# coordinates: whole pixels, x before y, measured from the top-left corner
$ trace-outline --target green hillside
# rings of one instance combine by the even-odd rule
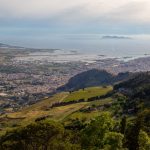
[[[112,87],[110,86],[106,86],[108,87],[93,87],[77,90],[79,91],[70,92],[72,93],[68,95],[64,100],[66,102],[74,100],[84,99],[86,100],[91,97],[104,95],[111,91],[112,91]]]
[[[59,102],[66,102],[74,100],[83,98],[86,99],[95,96],[101,96],[106,94],[111,91],[112,91],[112,86],[107,86],[109,87],[96,87],[86,88],[83,92],[83,90],[76,91],[71,93],[67,92],[64,92],[57,94],[50,98],[41,101],[37,103],[27,107],[17,112],[12,113],[5,115],[0,116],[1,128],[1,133],[3,133],[7,130],[18,127],[19,126],[25,126],[33,122],[38,118],[43,117],[47,117],[45,118],[50,119],[58,121],[62,121],[67,120],[71,115],[71,118],[76,118],[73,116],[79,116],[79,118],[86,116],[89,118],[93,116],[97,116],[100,110],[92,112],[91,111],[91,115],[87,116],[86,113],[83,113],[78,110],[85,108],[86,108],[92,105],[103,105],[106,103],[111,102],[111,98],[109,99],[99,100],[92,102],[86,102],[88,101],[73,104],[69,104],[69,105],[51,108],[52,104]]]
[[[150,111],[149,100],[150,96],[149,87],[149,73],[145,76],[144,75],[137,76],[127,81],[118,84],[113,87],[109,86],[105,87],[93,87],[82,89],[75,91],[65,92],[59,93],[50,98],[41,101],[37,103],[22,109],[20,111],[0,116],[1,127],[0,148],[3,150],[14,150],[18,149],[37,150],[87,150],[137,150],[150,150]]]
[[[148,72],[144,73],[139,73],[138,75],[131,79],[124,82],[118,84],[114,86],[114,90],[123,94],[127,97],[127,98],[123,107],[124,113],[137,115],[139,113],[145,110],[150,108],[150,73]]]

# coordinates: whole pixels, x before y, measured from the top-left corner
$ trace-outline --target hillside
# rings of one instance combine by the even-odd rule
[[[121,73],[117,75],[113,75],[113,74],[106,72],[108,71],[102,70],[93,69],[79,74],[78,74],[70,79],[67,84],[59,88],[58,89],[58,90],[65,91],[81,89],[87,87],[97,86],[108,85],[112,85],[117,82],[124,81],[122,80],[127,80],[129,78],[133,76],[133,74],[131,73]]]
[[[42,100],[38,102],[19,111],[5,115],[0,115],[1,129],[2,133],[7,130],[31,123],[38,118],[45,117],[54,120],[64,121],[65,120],[79,118],[91,118],[98,115],[100,111],[106,110],[111,112],[111,113],[123,115],[126,114],[134,114],[140,111],[150,107],[150,103],[149,100],[150,96],[149,91],[149,73],[142,73],[125,81],[115,84],[113,94],[108,94],[113,90],[111,86],[95,87],[85,88],[74,91],[67,92],[63,92],[56,94],[50,98]],[[121,80],[121,76],[125,77],[128,75],[119,74]],[[131,96],[129,93],[134,89]],[[126,96],[122,96],[122,94],[125,95]],[[117,97],[115,93],[117,93]]]
[[[94,149],[123,150],[127,149],[132,150],[141,150],[139,149],[149,150],[150,144],[150,122],[149,88],[149,73],[142,73],[133,77],[126,81],[119,83],[114,86],[114,89],[110,86],[83,88],[79,90],[67,92],[63,92],[53,95],[53,97],[46,99],[25,108],[19,111],[0,116],[1,130],[0,146],[2,150],[15,150],[19,148],[32,150],[37,149],[48,150],[50,149],[54,150],[58,149],[67,150],[89,150]]]
[[[83,91],[84,90],[75,91],[71,93],[67,92],[65,92],[57,94],[50,98],[43,100],[25,108],[17,112],[6,114],[8,115],[2,115],[0,116],[1,130],[2,133],[7,130],[18,127],[19,126],[23,126],[33,122],[38,118],[45,117],[50,119],[57,120],[61,121],[68,118],[70,116],[76,116],[76,112],[79,116],[80,109],[87,108],[93,104],[98,105],[103,105],[108,103],[111,102],[111,98],[101,99],[99,102],[98,100],[94,102],[92,101],[87,101],[88,98],[99,96],[102,96],[106,94],[111,91],[112,91],[112,87],[109,86],[104,88],[100,87],[96,87],[88,88]],[[75,103],[71,103],[57,107],[52,107],[53,104],[58,103],[69,102],[71,101],[75,101]],[[97,117],[99,110],[95,112],[88,116],[82,113],[80,113],[80,117],[86,116],[90,119],[93,115]],[[85,101],[77,102],[81,99],[85,99]]]
[[[150,84],[150,72],[145,72],[147,73],[139,73],[132,78],[126,81],[119,84],[117,84],[113,87],[116,89],[123,88],[130,89],[134,91],[135,91],[143,87],[149,86]]]
[[[147,108],[148,110],[150,107],[150,73],[148,72],[146,73],[140,73],[133,78],[130,78],[132,79],[120,83],[115,85],[114,88],[114,90],[123,94],[127,97],[127,100],[124,106],[124,110],[125,112],[134,113],[138,113],[142,111]]]

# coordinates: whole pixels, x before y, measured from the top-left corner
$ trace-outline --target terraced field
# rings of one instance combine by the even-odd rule
[[[78,103],[71,104],[64,106],[62,106],[51,108],[52,104],[56,103],[57,102],[69,101],[83,98],[86,99],[95,96],[99,96],[104,95],[113,89],[110,86],[108,87],[96,87],[88,88],[84,90],[81,90],[70,93],[69,92],[65,92],[57,94],[50,98],[46,99],[43,100],[37,103],[27,107],[17,112],[12,113],[5,115],[0,116],[0,125],[1,123],[0,129],[1,134],[10,129],[15,128],[19,126],[26,126],[26,125],[31,123],[37,119],[38,118],[46,117],[46,119],[50,119],[58,121],[68,122],[70,118],[71,119],[79,118],[80,119],[87,119],[87,120],[91,118],[99,115],[99,114],[102,110],[104,105],[112,102],[112,98],[108,98],[94,101],[88,102],[87,101]]]

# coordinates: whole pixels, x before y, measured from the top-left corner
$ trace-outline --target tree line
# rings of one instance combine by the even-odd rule
[[[114,119],[109,112],[105,112],[101,113],[98,117],[91,119],[89,123],[82,120],[77,119],[71,120],[69,124],[65,125],[62,123],[53,121],[46,118],[35,122],[24,127],[20,127],[14,130],[8,132],[4,135],[0,137],[0,149],[3,150],[128,150],[126,149],[133,150],[150,150],[150,136],[149,138],[150,132],[150,122],[149,118],[150,114],[150,110],[146,110],[137,116],[133,121],[129,121],[126,116],[123,117],[119,120]]]

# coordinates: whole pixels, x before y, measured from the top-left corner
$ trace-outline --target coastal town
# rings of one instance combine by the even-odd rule
[[[0,54],[1,52],[0,59],[0,113],[3,114],[3,113],[15,111],[22,108],[22,107],[27,106],[33,104],[42,99],[49,97],[56,92],[57,88],[67,83],[69,79],[77,74],[94,68],[101,70],[105,70],[113,74],[117,74],[121,72],[133,72],[146,71],[150,70],[150,57],[146,57],[135,59],[128,61],[119,60],[115,58],[110,58],[95,60],[91,62],[83,61],[66,61],[60,62],[40,60],[33,60],[33,59],[26,61],[27,60],[18,61],[17,56],[21,57],[28,56],[28,51],[30,52],[34,50],[26,50],[5,48],[0,48]],[[11,50],[11,54],[10,52],[8,57],[7,50]]]

